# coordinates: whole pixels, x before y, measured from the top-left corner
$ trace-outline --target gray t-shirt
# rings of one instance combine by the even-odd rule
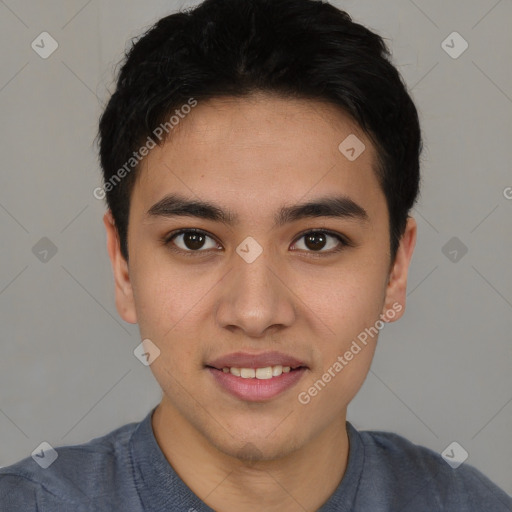
[[[10,466],[0,469],[0,512],[142,512],[187,511],[204,512],[213,511],[191,491],[169,464],[155,439],[151,423],[153,408],[140,423],[131,423],[81,445],[56,447],[57,459],[45,470],[30,456]],[[395,434],[382,432],[358,431],[347,421],[350,448],[348,464],[345,475],[337,488],[318,512],[435,512],[439,511],[462,512],[512,512],[512,499],[476,469],[465,463],[453,470],[440,455],[426,448],[418,446]],[[52,452],[43,449],[39,455],[42,460]]]

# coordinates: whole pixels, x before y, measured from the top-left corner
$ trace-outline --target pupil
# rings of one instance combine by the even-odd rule
[[[204,235],[197,233],[196,233],[191,232],[187,234],[186,233],[184,238],[185,244],[189,249],[200,249],[204,243]]]
[[[322,233],[312,233],[306,237],[306,242],[305,240],[306,246],[310,249],[322,249],[325,245],[325,235]],[[315,243],[315,239],[320,241],[320,243]]]

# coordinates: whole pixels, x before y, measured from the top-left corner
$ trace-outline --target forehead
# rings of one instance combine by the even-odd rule
[[[380,208],[385,202],[374,171],[377,159],[375,149],[369,139],[357,124],[338,107],[315,100],[285,99],[266,94],[257,94],[242,98],[218,98],[197,104],[188,115],[183,115],[165,143],[152,149],[141,166],[133,193],[133,208],[146,211],[168,193],[175,192],[216,202],[251,216],[267,208],[275,210],[274,206],[286,202],[295,202],[333,193],[343,194],[360,203],[366,203],[369,210]]]

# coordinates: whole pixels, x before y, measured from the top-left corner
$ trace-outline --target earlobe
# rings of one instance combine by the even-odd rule
[[[405,310],[408,272],[417,237],[417,225],[414,218],[408,216],[406,227],[398,248],[395,260],[392,267],[386,291],[386,295],[384,305],[382,312],[383,320],[390,322],[398,320],[403,314]]]
[[[103,218],[107,236],[107,249],[112,265],[114,276],[115,286],[116,306],[119,314],[126,322],[134,324],[138,322],[137,321],[133,291],[130,278],[128,265],[120,250],[120,242],[118,232],[110,209],[105,214]]]

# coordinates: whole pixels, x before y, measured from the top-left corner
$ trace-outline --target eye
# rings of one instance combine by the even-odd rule
[[[193,254],[193,253],[204,252],[217,246],[216,242],[204,231],[196,229],[184,229],[170,234],[164,241],[165,245],[168,245],[170,249],[176,252]],[[213,240],[209,247],[205,245],[205,240],[208,239]],[[174,241],[176,238],[177,242]]]
[[[349,242],[340,235],[327,231],[315,230],[317,231],[309,231],[301,235],[301,236],[298,240],[304,239],[303,245],[306,249],[299,248],[299,250],[306,250],[307,252],[320,253],[326,253],[330,254],[341,251],[346,246],[350,246]],[[328,243],[328,238],[337,240],[338,243],[334,242]],[[331,250],[321,250],[326,247]]]
[[[203,230],[189,228],[176,231],[165,237],[163,240],[164,245],[168,246],[172,251],[190,256],[208,252],[210,249],[214,249],[219,246],[216,241]],[[302,234],[297,240],[306,239],[302,244],[305,248],[299,247],[291,250],[303,250],[307,252],[332,254],[340,251],[347,246],[351,246],[349,241],[339,234],[323,230],[311,230]],[[211,241],[209,246],[205,243],[208,239]],[[321,250],[326,248],[330,250],[323,250]],[[294,245],[299,243],[296,241]]]

